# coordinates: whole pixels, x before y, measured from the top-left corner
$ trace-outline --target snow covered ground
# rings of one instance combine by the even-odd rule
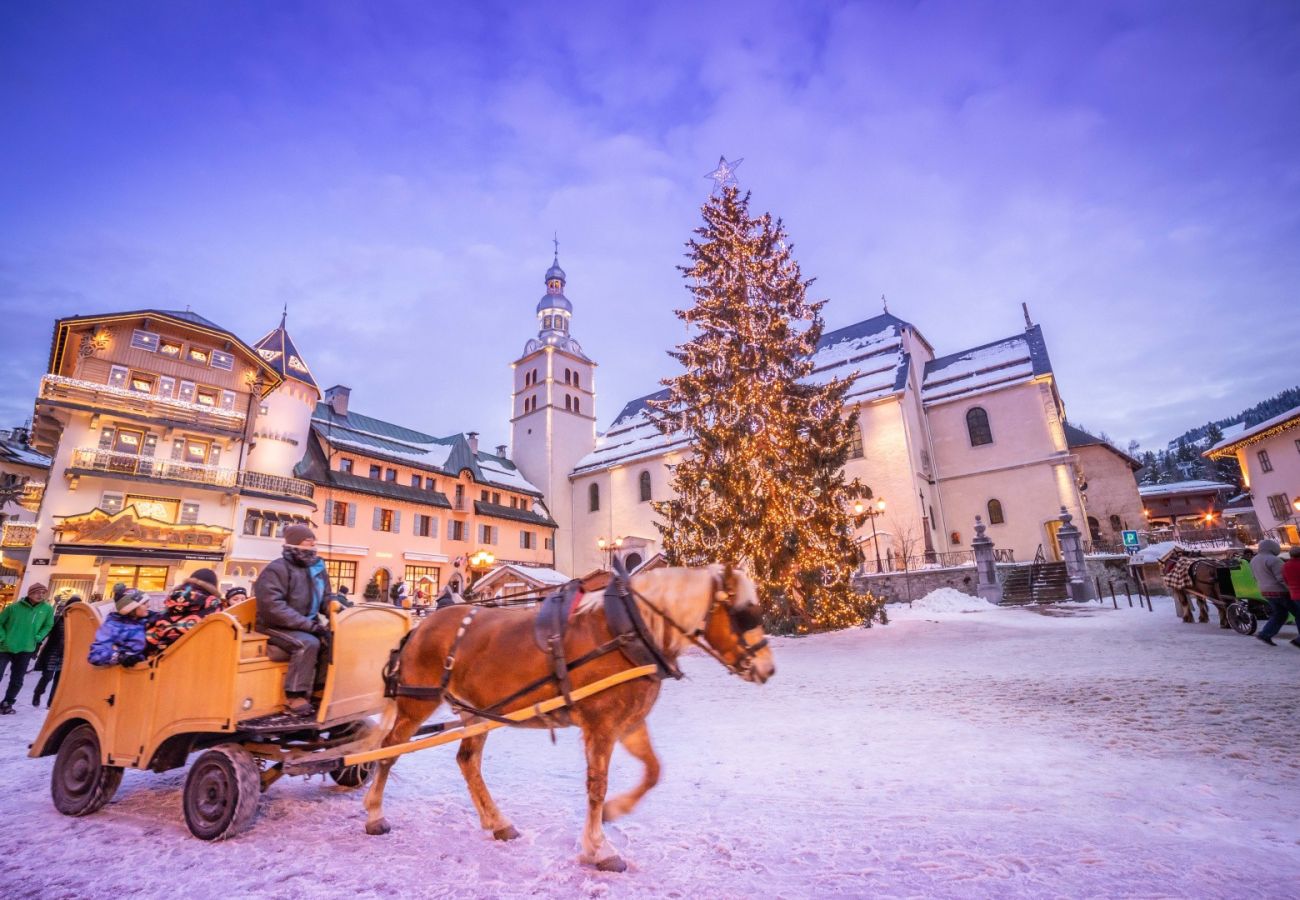
[[[756,896],[1293,897],[1300,895],[1300,757],[1295,700],[1300,651],[1284,644],[1274,648],[1210,625],[1184,625],[1160,597],[1154,612],[1125,608],[996,609],[938,596],[930,609],[895,609],[891,626],[775,642],[778,674],[764,687],[740,682],[702,656],[686,660],[687,682],[668,684],[650,723],[664,767],[664,780],[632,815],[607,829],[631,868],[623,875],[596,872],[575,862],[585,782],[576,732],[561,732],[555,747],[543,732],[496,732],[488,742],[485,773],[499,803],[525,836],[505,845],[481,833],[449,747],[407,757],[393,770],[386,811],[395,831],[381,838],[364,835],[360,796],[317,780],[283,780],[266,793],[251,831],[222,845],[191,839],[179,811],[183,771],[158,775],[128,772],[114,803],[85,820],[58,816],[48,801],[49,760],[27,760],[24,752],[41,719],[29,705],[0,723],[0,895],[25,897],[320,897],[467,896],[752,897]],[[611,782],[621,791],[639,772],[621,750]]]

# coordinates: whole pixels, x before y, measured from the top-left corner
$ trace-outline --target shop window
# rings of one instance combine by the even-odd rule
[[[150,352],[157,352],[160,344],[160,338],[158,334],[140,329],[133,330],[130,346],[134,349]]]
[[[438,568],[433,566],[417,566],[407,565],[405,569],[404,578],[410,596],[416,598],[418,593],[420,599],[426,602],[432,599],[439,587],[440,579]]]
[[[169,568],[165,566],[109,565],[107,581],[110,590],[118,583],[125,584],[127,588],[134,588],[148,593],[166,590]]]
[[[348,560],[334,560],[326,559],[325,562],[328,579],[334,586],[336,590],[345,585],[350,593],[356,593],[356,582],[357,562]]]
[[[982,407],[974,407],[967,412],[966,417],[969,438],[971,446],[978,446],[992,443],[991,429],[987,412]]]
[[[996,499],[990,499],[987,504],[988,518],[990,525],[1004,524],[1005,520],[1002,504]]]

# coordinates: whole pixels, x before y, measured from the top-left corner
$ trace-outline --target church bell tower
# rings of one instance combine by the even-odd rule
[[[566,275],[558,263],[558,240],[553,263],[545,274],[546,292],[536,306],[538,334],[527,342],[521,356],[513,364],[512,418],[512,459],[524,476],[544,493],[546,504],[557,525],[554,563],[559,570],[575,577],[584,574],[574,571],[575,555],[572,543],[574,510],[569,476],[577,462],[595,448],[595,411],[594,364],[571,334],[572,303],[565,295]]]

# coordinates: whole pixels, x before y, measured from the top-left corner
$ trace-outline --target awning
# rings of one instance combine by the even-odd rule
[[[129,557],[143,559],[220,561],[225,558],[224,552],[193,549],[154,548],[141,546],[64,544],[56,544],[52,546],[53,553],[61,555],[96,556],[112,559]]]

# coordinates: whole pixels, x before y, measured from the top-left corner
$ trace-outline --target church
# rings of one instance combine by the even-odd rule
[[[1041,326],[1031,322],[1025,311],[1025,331],[963,350],[940,355],[916,326],[888,312],[824,333],[814,357],[812,378],[850,378],[845,411],[860,414],[846,473],[872,488],[870,518],[857,535],[868,573],[964,561],[979,516],[996,547],[1020,560],[1033,559],[1041,548],[1047,559],[1060,558],[1056,535],[1062,509],[1087,522],[1085,474],[1069,443],[1064,407]],[[567,278],[557,257],[545,274],[546,292],[536,306],[538,331],[513,364],[512,459],[526,479],[539,488],[557,525],[555,569],[580,575],[603,565],[615,554],[632,569],[653,560],[663,547],[652,502],[670,499],[673,465],[692,451],[685,435],[661,434],[647,416],[647,403],[666,391],[627,400],[605,431],[598,433],[595,385],[596,363],[573,336],[575,306],[566,295]]]

